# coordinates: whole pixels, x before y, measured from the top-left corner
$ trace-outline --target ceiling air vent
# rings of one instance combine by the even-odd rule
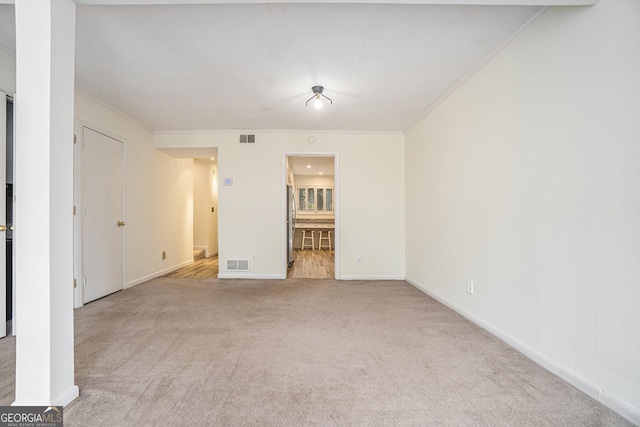
[[[255,143],[255,135],[240,135],[240,143]]]
[[[249,260],[237,259],[227,259],[226,264],[227,262],[227,271],[249,271]]]

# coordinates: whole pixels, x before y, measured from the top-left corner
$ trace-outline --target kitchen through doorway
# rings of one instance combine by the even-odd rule
[[[286,206],[284,219],[286,226],[286,278],[302,278],[306,279],[321,278],[337,278],[336,260],[337,228],[337,199],[336,195],[337,155],[331,155],[316,153],[312,154],[285,155],[285,182]]]

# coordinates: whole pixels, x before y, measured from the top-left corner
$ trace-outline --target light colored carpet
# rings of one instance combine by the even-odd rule
[[[330,280],[299,280],[275,281],[160,278],[94,302],[75,312],[76,338],[76,381],[81,395],[65,409],[65,426],[192,425],[239,426],[371,425],[458,426],[626,426],[630,423],[542,368],[513,349],[404,282],[400,281],[345,282]],[[13,340],[0,341],[0,356],[11,359]],[[0,368],[0,384],[4,388],[14,384],[5,378],[11,369],[4,361]],[[1,405],[11,404],[12,395],[1,394]]]

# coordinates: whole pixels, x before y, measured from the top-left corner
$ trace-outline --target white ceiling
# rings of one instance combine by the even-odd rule
[[[401,132],[407,130],[444,96],[478,67],[542,9],[536,6],[502,6],[324,3],[266,3],[129,6],[104,6],[82,5],[77,6],[76,86],[80,91],[124,113],[153,131],[188,130],[240,130]],[[0,47],[15,53],[15,28],[12,5],[0,5]],[[311,86],[321,84],[334,103],[320,110],[305,106],[305,101],[312,96]]]
[[[218,147],[206,147],[190,148],[182,147],[180,148],[158,148],[162,151],[174,157],[179,158],[194,158],[206,163],[217,164],[218,162]]]

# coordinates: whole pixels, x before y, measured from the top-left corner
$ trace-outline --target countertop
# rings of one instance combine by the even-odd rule
[[[300,222],[296,222],[295,227],[297,229],[334,229],[336,225],[332,222],[333,223],[316,223]]]

